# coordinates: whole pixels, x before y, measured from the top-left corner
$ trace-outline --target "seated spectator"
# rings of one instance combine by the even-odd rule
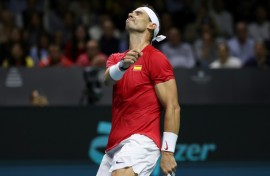
[[[217,57],[217,47],[218,39],[215,38],[213,28],[210,24],[204,24],[203,26],[202,24],[201,38],[197,39],[194,44],[194,47],[195,51],[199,66],[208,68],[209,64],[214,61]]]
[[[7,68],[8,67],[27,67],[29,68],[34,67],[34,62],[32,58],[25,53],[24,52],[23,47],[20,43],[16,43],[11,46],[10,56],[9,54],[6,59],[3,62],[3,67]]]
[[[41,67],[59,66],[65,67],[69,67],[73,65],[73,63],[68,58],[64,56],[59,45],[53,44],[52,43],[49,47],[49,53],[48,57],[42,60],[40,60],[39,65]]]
[[[227,68],[240,68],[241,66],[241,61],[237,58],[230,56],[229,55],[228,47],[226,43],[225,42],[221,42],[218,46],[218,59],[213,62],[210,64],[210,68],[214,69]]]
[[[85,47],[86,43],[89,39],[89,37],[85,28],[83,25],[78,25],[73,32],[71,40],[70,40],[65,44],[64,49],[64,53],[66,57],[71,59],[71,61],[75,63],[79,55],[84,53],[85,51]]]
[[[248,35],[247,26],[245,22],[241,21],[236,24],[236,36],[229,40],[228,42],[228,46],[230,51],[230,55],[233,56],[234,56],[240,59],[242,64],[244,63],[250,58],[254,56],[254,41],[253,39],[248,37]]]
[[[8,10],[1,10],[0,15],[0,43],[4,43],[8,42],[10,34],[10,33],[15,27],[15,22],[13,14]]]
[[[218,35],[219,35],[225,38],[230,37],[233,35],[233,21],[231,13],[225,9],[225,1],[223,0],[214,0],[216,1],[212,1],[213,5],[213,9],[210,13],[214,20],[215,20],[218,30]]]
[[[111,17],[107,14],[100,14],[98,17],[97,22],[98,23],[94,24],[90,27],[88,32],[90,36],[90,38],[95,40],[99,41],[102,36],[103,30],[102,32],[102,27],[105,21],[111,21]],[[113,35],[114,37],[119,38],[121,36],[120,31],[116,28],[114,28]]]
[[[114,32],[115,30],[113,22],[111,20],[107,20],[103,22],[102,29],[102,35],[99,41],[100,47],[102,52],[103,52],[108,56],[119,51],[119,47],[120,41],[119,39],[115,37]]]
[[[161,51],[166,55],[174,68],[179,67],[187,68],[191,68],[195,66],[195,60],[192,48],[189,44],[185,43],[182,42],[181,37],[180,31],[178,28],[174,27],[173,27],[168,31],[168,35],[167,37],[168,41],[164,43],[160,46]]]
[[[258,5],[255,11],[255,15],[256,21],[255,21],[248,26],[248,31],[250,36],[254,38],[256,40],[261,40],[266,41],[270,39],[270,24],[268,20],[267,19],[267,11],[264,6],[260,5],[259,7]]]
[[[31,47],[37,45],[38,41],[38,37],[40,36],[40,33],[44,31],[43,25],[42,22],[42,16],[38,13],[36,12],[32,14],[29,20],[29,24],[25,28],[28,32],[29,33],[28,42],[30,46]]]
[[[39,39],[37,46],[33,46],[30,50],[30,55],[33,59],[36,64],[38,64],[40,60],[46,59],[47,58],[49,53],[48,54],[48,49],[50,38],[48,34],[44,33],[42,33],[42,35],[41,33],[39,37],[38,41]]]
[[[264,43],[260,41],[258,42],[256,42],[255,47],[255,56],[249,59],[244,65],[246,67],[253,67],[268,68],[270,65],[270,58],[266,48],[265,43]]]
[[[196,16],[195,20],[187,25],[184,30],[184,38],[189,42],[193,43],[201,36],[202,32],[199,31],[203,31],[202,27],[206,25],[212,26],[211,27],[211,31],[212,29],[213,34],[216,34],[218,29],[216,25],[216,23],[213,17],[209,14],[209,10],[207,4],[202,2],[196,12]]]
[[[77,65],[81,67],[93,66],[98,67],[104,67],[106,66],[107,56],[100,51],[100,48],[98,42],[94,40],[91,40],[87,42],[86,49],[86,53],[80,55],[78,58],[76,62],[76,66]]]

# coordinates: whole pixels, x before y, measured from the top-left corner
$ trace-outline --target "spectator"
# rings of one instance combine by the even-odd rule
[[[30,24],[31,20],[28,20],[32,18],[32,15],[36,13],[37,14],[41,17],[43,17],[42,11],[41,7],[44,7],[44,0],[27,0],[26,4],[26,8],[22,11],[20,17],[21,15],[20,19],[22,20],[23,27],[28,27]],[[43,19],[41,19],[40,23],[43,25]]]
[[[228,46],[230,50],[230,55],[233,56],[234,56],[240,59],[242,64],[244,63],[250,58],[254,56],[254,40],[248,36],[247,26],[245,22],[241,21],[236,24],[236,36],[229,40],[228,42]]]
[[[47,33],[44,33],[40,34],[40,35],[38,39],[39,39],[39,40],[37,45],[32,47],[30,51],[30,55],[33,59],[36,64],[37,65],[40,61],[41,60],[45,59],[47,58],[49,53],[48,54],[48,49],[50,38],[48,34]]]
[[[261,5],[256,7],[255,13],[256,21],[255,21],[248,26],[249,35],[255,39],[256,40],[262,40],[266,41],[270,39],[270,24],[268,20],[267,19],[267,11],[264,6]]]
[[[64,18],[64,14],[66,10],[66,9],[63,8],[66,6],[57,5],[59,4],[55,1],[51,2],[54,3],[54,6],[51,5],[50,10],[46,11],[44,15],[44,24],[46,31],[47,31],[52,35],[57,31],[62,31],[63,27],[64,29],[64,24],[63,20]]]
[[[49,56],[46,58],[42,60],[40,60],[39,65],[41,67],[59,66],[65,67],[69,67],[73,65],[73,63],[68,58],[64,56],[59,45],[54,44],[50,44],[49,49]]]
[[[24,52],[23,47],[20,43],[14,43],[11,47],[10,55],[5,59],[3,63],[3,67],[7,68],[8,67],[25,67],[29,68],[34,67],[34,63],[33,59]]]
[[[7,10],[3,10],[2,12],[1,10],[1,15],[0,32],[0,43],[4,43],[8,42],[9,36],[10,36],[10,32],[15,26],[14,22],[14,18],[11,12]]]
[[[211,17],[212,16],[216,23],[218,30],[218,34],[223,37],[228,38],[228,37],[232,37],[233,33],[233,21],[231,13],[225,9],[225,1],[223,0],[214,0],[213,3],[213,9],[210,13]]]
[[[185,43],[182,42],[181,38],[181,34],[179,29],[175,27],[172,27],[168,32],[168,37],[167,35],[168,40],[167,42],[162,44],[160,48],[165,55],[167,56],[171,63],[174,68],[179,67],[187,68],[191,68],[195,66],[195,60],[192,48],[189,44]]]
[[[211,26],[213,34],[215,34],[217,33],[217,29],[216,24],[214,20],[210,14],[209,15],[209,10],[206,4],[201,4],[198,10],[197,15],[195,21],[191,23],[187,26],[186,25],[185,32],[185,39],[190,42],[193,43],[197,39],[199,38],[201,33],[199,32],[203,30],[202,27],[202,26],[207,25]]]
[[[218,56],[219,56],[217,60],[216,60],[210,64],[210,68],[214,69],[227,68],[239,68],[241,67],[241,63],[239,59],[231,56],[229,56],[229,53],[227,44],[224,42],[223,42],[218,45]]]
[[[264,42],[261,41],[257,41],[255,45],[255,56],[251,58],[246,62],[244,66],[247,67],[251,67],[268,68],[270,65],[270,59],[269,54],[267,50]]]
[[[102,26],[102,35],[99,41],[100,46],[102,51],[103,52],[108,56],[119,51],[119,48],[120,40],[114,36],[114,25],[112,21],[110,20],[105,20]]]
[[[14,47],[13,45],[18,43],[23,51],[21,51],[25,54],[29,52],[28,44],[24,41],[22,37],[22,33],[21,29],[15,27],[9,31],[8,40],[5,42],[1,44],[1,56],[4,60],[5,59],[13,57],[11,55],[12,47]]]
[[[105,21],[111,21],[111,19],[109,15],[105,14],[101,14],[101,16],[100,14],[98,18],[98,22],[99,23],[95,24],[89,28],[89,31],[88,31],[91,38],[92,39],[99,41],[102,36],[102,27]],[[115,27],[113,33],[114,37],[119,38],[120,36],[120,31],[117,29]]]
[[[71,59],[71,61],[75,63],[79,55],[85,52],[85,47],[86,43],[89,39],[89,37],[87,33],[86,29],[83,25],[79,24],[81,25],[77,25],[74,32],[73,33],[71,40],[70,40],[65,44],[64,51],[66,57]]]
[[[76,62],[76,66],[77,65],[81,67],[93,66],[98,67],[105,67],[107,58],[107,56],[100,51],[100,48],[98,42],[94,40],[91,40],[87,42],[86,49],[86,53],[80,55],[78,58]]]
[[[93,22],[93,18],[94,14],[92,10],[91,11],[89,7],[90,5],[88,0],[75,0],[77,1],[72,1],[69,6],[69,10],[74,14],[75,14],[76,18],[76,22],[79,21],[77,22],[81,23],[86,26],[90,26]]]
[[[40,36],[40,32],[41,33],[44,31],[42,22],[42,18],[40,14],[36,12],[32,14],[30,18],[30,21],[28,26],[26,26],[27,31],[29,34],[29,41],[28,41],[30,46],[32,47],[33,46],[37,45],[38,41],[38,37]]]
[[[199,66],[207,68],[211,62],[213,62],[217,57],[217,47],[218,39],[215,38],[212,25],[207,24],[202,25],[201,38],[197,39],[194,44],[194,47],[195,51]]]
[[[174,26],[173,21],[171,14],[167,13],[163,13],[161,17],[161,22],[160,20],[161,24],[161,29],[160,33],[167,36],[169,30]]]

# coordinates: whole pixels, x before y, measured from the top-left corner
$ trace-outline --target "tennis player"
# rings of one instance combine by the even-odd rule
[[[162,171],[165,176],[169,175],[174,176],[176,171],[177,164],[174,157],[175,146],[177,141],[180,123],[180,107],[178,101],[177,88],[172,67],[165,55],[151,45],[153,41],[162,41],[166,36],[157,36],[160,26],[159,19],[153,10],[147,6],[143,6],[129,13],[126,22],[126,29],[129,33],[129,50],[123,53],[116,53],[111,55],[107,61],[107,69],[104,76],[105,84],[113,86],[112,119],[112,128],[110,133],[106,150],[98,171],[97,176],[149,176],[154,168],[161,153],[161,161],[160,166]],[[163,138],[161,142],[160,125],[160,118],[163,108],[165,112]]]

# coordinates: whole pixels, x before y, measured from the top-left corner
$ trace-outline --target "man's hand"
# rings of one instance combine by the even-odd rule
[[[127,68],[131,66],[130,65],[134,64],[143,54],[143,53],[135,49],[131,49],[133,50],[128,51],[123,59],[123,68]]]
[[[162,153],[160,154],[162,154],[160,166],[164,176],[167,176],[169,174],[172,176],[174,176],[176,171],[177,164],[175,160],[174,155],[173,153],[169,152],[162,151]]]

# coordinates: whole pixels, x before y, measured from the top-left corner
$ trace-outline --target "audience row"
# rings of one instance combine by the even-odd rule
[[[20,66],[33,67],[44,67],[53,65],[72,66],[97,66],[104,67],[109,55],[116,52],[122,52],[128,49],[128,36],[124,29],[124,22],[128,13],[139,5],[140,1],[126,1],[96,0],[92,1],[82,0],[77,1],[69,0],[57,0],[53,1],[45,0],[24,0],[18,1],[14,0],[0,1],[0,65],[4,67]],[[247,11],[245,15],[242,11],[233,10],[231,2],[222,0],[191,0],[181,1],[167,0],[161,1],[145,1],[154,7],[160,15],[161,27],[160,33],[167,36],[166,41],[159,43],[152,43],[166,55],[174,67],[191,68],[195,67],[216,68],[237,68],[249,66],[269,67],[269,55],[270,27],[269,18],[266,10],[270,3],[261,3],[262,1],[251,1],[245,4],[245,0],[240,0],[238,5]]]

